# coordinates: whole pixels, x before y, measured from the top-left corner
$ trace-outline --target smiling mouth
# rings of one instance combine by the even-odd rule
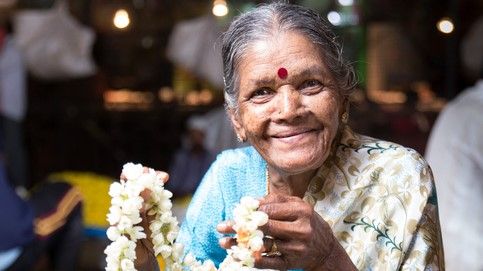
[[[310,133],[315,132],[318,130],[316,129],[299,129],[301,130],[297,130],[282,132],[278,133],[272,136],[273,138],[282,139],[288,139],[295,138],[299,136],[305,136],[303,135]]]

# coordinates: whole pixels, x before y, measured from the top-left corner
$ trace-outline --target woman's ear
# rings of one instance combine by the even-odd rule
[[[230,118],[232,124],[238,139],[241,142],[245,142],[246,140],[246,135],[245,130],[239,118],[239,115],[236,113],[234,109],[229,109],[228,112],[228,114]]]

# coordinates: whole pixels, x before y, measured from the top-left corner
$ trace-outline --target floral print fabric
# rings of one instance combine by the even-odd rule
[[[304,199],[313,205],[316,212],[328,222],[337,238],[359,270],[444,270],[442,246],[437,207],[436,194],[431,170],[425,160],[415,151],[396,144],[355,134],[348,127],[343,130],[340,142],[335,152],[318,171],[312,180],[306,193]]]

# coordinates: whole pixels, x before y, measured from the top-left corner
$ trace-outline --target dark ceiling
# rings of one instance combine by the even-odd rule
[[[68,0],[71,12],[83,23],[92,27],[98,33],[94,52],[97,63],[102,69],[111,87],[134,87],[140,89],[148,89],[171,84],[173,70],[172,65],[164,56],[164,52],[170,32],[176,22],[211,13],[212,0],[186,0],[180,1],[162,0]],[[457,51],[461,39],[473,21],[483,13],[483,0],[361,0],[356,2],[362,28],[371,22],[390,21],[400,25],[413,45],[419,52],[429,71],[429,81],[436,84],[435,89],[444,89],[442,77],[458,70],[459,57],[448,54],[448,50]],[[127,9],[132,15],[132,25],[128,31],[118,31],[112,27],[112,14],[119,8]],[[437,32],[435,27],[437,20],[446,16],[453,18],[457,30],[449,37]],[[299,0],[294,2],[311,6],[323,14],[335,6],[335,0]],[[55,0],[19,0],[20,8],[50,8]],[[265,1],[227,0],[231,10],[228,17],[235,15],[236,11],[243,10],[249,4],[254,5]],[[462,88],[466,82],[455,79],[451,90],[441,91],[440,95],[450,97],[455,95],[457,90]],[[448,71],[448,63],[454,66]]]

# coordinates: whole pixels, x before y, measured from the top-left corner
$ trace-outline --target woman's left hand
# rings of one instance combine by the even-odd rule
[[[265,235],[273,237],[273,240],[268,239],[265,243],[265,249],[270,252],[274,242],[277,249],[281,254],[281,256],[267,256],[258,258],[255,265],[259,268],[268,268],[282,270],[292,269],[319,270],[319,267],[323,266],[324,261],[331,253],[338,242],[334,236],[330,227],[313,209],[313,207],[298,197],[275,194],[271,194],[261,200],[259,210],[268,214],[269,218],[268,223],[260,228]]]
[[[280,252],[280,256],[257,256],[255,260],[255,267],[265,269],[287,270],[290,269],[301,269],[309,271],[334,270],[357,270],[350,258],[333,234],[329,224],[316,213],[310,204],[297,197],[283,195],[271,194],[260,200],[260,207],[257,209],[268,214],[268,223],[260,227],[266,236],[270,236],[272,238],[265,238],[263,252],[274,255],[278,254],[272,250],[276,247],[276,251]],[[227,234],[234,234],[233,223],[229,221],[225,221],[218,225],[217,229],[220,233]],[[220,240],[220,245],[226,249],[230,248],[236,244],[236,239],[229,237],[225,237]]]
[[[264,247],[264,253],[270,252],[273,248],[274,244],[281,256],[267,256],[257,257],[255,261],[255,267],[260,268],[283,270],[292,269],[317,270],[356,270],[350,259],[338,242],[328,224],[314,211],[312,206],[301,199],[297,197],[283,195],[271,194],[260,200],[260,210],[268,214],[269,218],[268,223],[259,228],[264,232],[265,236],[269,236],[273,238],[265,238]],[[218,227],[218,231],[225,234],[233,233],[232,223],[228,222],[223,222]],[[220,240],[220,245],[225,248],[229,248],[236,244],[236,240],[232,238],[226,237]],[[269,254],[277,254],[273,252]]]

